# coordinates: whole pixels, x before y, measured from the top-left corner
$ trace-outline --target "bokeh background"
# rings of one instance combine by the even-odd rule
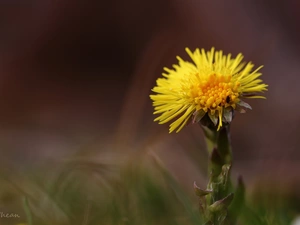
[[[177,62],[176,55],[187,58],[184,47],[209,49],[213,46],[233,55],[243,52],[245,60],[254,62],[255,66],[264,65],[262,79],[270,86],[266,94],[267,100],[248,100],[254,110],[235,116],[231,131],[234,158],[233,177],[243,174],[249,193],[264,189],[280,189],[289,194],[299,189],[300,154],[299,149],[300,102],[299,75],[300,66],[299,41],[300,3],[294,0],[281,1],[259,0],[206,0],[98,1],[72,1],[68,0],[52,1],[48,0],[12,1],[2,0],[0,5],[0,128],[1,166],[7,175],[17,183],[27,174],[37,170],[46,181],[61,163],[78,156],[108,162],[117,162],[133,164],[155,154],[187,192],[192,192],[193,180],[204,187],[207,181],[206,169],[207,159],[201,128],[191,125],[178,134],[168,134],[168,125],[163,126],[153,122],[154,116],[149,94],[164,66],[170,67]],[[8,210],[7,202],[4,197],[0,211]],[[12,202],[11,211],[16,204]],[[5,188],[3,196],[7,193]]]

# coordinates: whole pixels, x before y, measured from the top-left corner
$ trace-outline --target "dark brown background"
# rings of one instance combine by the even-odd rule
[[[251,61],[258,66],[263,64],[263,79],[269,86],[269,90],[266,94],[268,100],[250,100],[253,110],[245,114],[236,116],[232,126],[232,138],[235,160],[234,172],[244,174],[248,182],[259,177],[280,178],[294,182],[298,180],[300,154],[299,147],[300,102],[299,73],[300,67],[299,40],[300,4],[295,0],[277,2],[265,0],[207,0],[97,1],[72,1],[67,0],[53,1],[9,1],[0,2],[0,142],[2,159],[18,166],[38,166],[46,160],[57,159],[92,145],[93,151],[101,151],[105,149],[110,151],[157,152],[178,178],[187,179],[187,186],[198,176],[197,167],[205,167],[206,159],[201,130],[197,126],[185,128],[180,134],[168,134],[168,128],[153,122],[151,101],[148,97],[156,79],[161,76],[162,68],[176,63],[176,54],[186,58],[185,47],[209,49],[213,46],[227,53],[243,53],[246,60]]]

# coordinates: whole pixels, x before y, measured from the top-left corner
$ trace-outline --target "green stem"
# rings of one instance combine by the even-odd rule
[[[213,149],[217,147],[217,144],[218,132],[215,131],[205,126],[202,126],[202,128],[204,132],[205,136],[205,140],[207,147],[208,153],[211,155],[213,151]]]
[[[209,182],[206,188],[212,192],[206,196],[206,203],[207,207],[206,209],[205,216],[209,223],[216,225],[234,224],[229,221],[228,212],[228,208],[233,198],[233,194],[229,192],[231,188],[230,175],[230,171],[232,160],[232,153],[230,141],[229,130],[229,125],[222,126],[218,132],[216,126],[215,126],[207,122],[204,124],[202,123],[201,125],[205,135],[205,140],[207,145],[209,156],[209,165],[208,169],[209,175]]]
[[[232,152],[230,140],[229,129],[229,125],[226,125],[222,127],[219,131],[213,126],[206,126],[202,125],[202,129],[203,129],[205,135],[205,139],[208,150],[209,156],[209,162],[208,169],[209,175],[212,180],[218,179],[217,178],[220,174],[224,165],[231,165],[232,163]]]
[[[227,126],[222,127],[218,133],[217,145],[217,149],[219,152],[221,156],[224,161],[224,164],[232,164],[232,151],[230,137],[229,129],[230,129],[229,125],[225,125]]]

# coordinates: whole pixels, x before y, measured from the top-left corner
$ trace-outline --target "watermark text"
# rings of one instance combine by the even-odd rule
[[[20,218],[20,216],[19,215],[15,213],[1,212],[0,213],[0,218]]]

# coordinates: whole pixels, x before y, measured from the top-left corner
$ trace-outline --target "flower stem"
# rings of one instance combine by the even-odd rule
[[[229,213],[228,209],[233,199],[234,195],[231,191],[232,189],[232,185],[230,179],[230,172],[232,161],[232,154],[230,141],[229,128],[229,124],[222,126],[218,131],[215,125],[204,119],[201,122],[201,126],[204,132],[209,155],[209,164],[208,168],[209,176],[209,183],[208,181],[206,192],[200,191],[198,187],[197,193],[200,198],[201,211],[206,221],[206,224],[223,225],[234,224],[235,219],[229,218]],[[199,193],[207,193],[204,197],[199,195]]]

